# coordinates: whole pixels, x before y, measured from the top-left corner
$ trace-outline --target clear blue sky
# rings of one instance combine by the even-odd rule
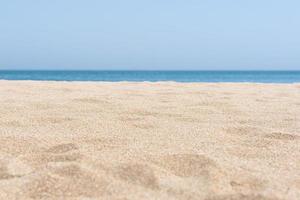
[[[0,69],[147,69],[174,69],[178,70],[191,69],[197,70],[236,69],[244,70],[249,69],[300,69],[300,0],[294,0],[133,0],[4,0],[0,0]]]

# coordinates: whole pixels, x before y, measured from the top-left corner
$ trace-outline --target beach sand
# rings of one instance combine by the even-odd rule
[[[300,199],[300,84],[207,83],[136,83],[122,82],[118,83],[6,81],[0,81],[0,199],[116,199],[120,200],[163,199],[228,200],[295,200]]]

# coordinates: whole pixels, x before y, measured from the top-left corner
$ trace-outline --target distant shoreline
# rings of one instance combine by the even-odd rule
[[[164,72],[300,72],[300,70],[296,70],[290,69],[284,70],[278,69],[280,70],[237,70],[233,69],[225,70],[194,70],[190,69],[184,70],[169,70],[165,69],[151,70],[144,69],[146,70],[130,69],[123,69],[125,70],[119,69],[115,69],[117,70],[111,69],[100,69],[102,70],[96,69],[0,69],[0,72],[7,71],[29,71],[38,72],[36,71],[45,72],[63,72],[61,71],[70,72],[117,72]]]
[[[143,83],[156,85],[154,84],[178,84],[182,85],[186,84],[191,85],[197,84],[202,85],[210,84],[223,85],[223,84],[227,85],[296,85],[300,84],[300,80],[299,82],[248,82],[188,82],[168,81],[87,81],[80,81],[60,80],[12,80],[0,79],[0,83],[3,82],[22,82],[27,83],[25,82],[40,83],[79,83],[86,84],[90,83],[99,84],[127,84],[125,83],[132,84],[143,84]]]
[[[123,81],[134,82],[160,82],[167,81],[182,82],[213,83],[234,82],[241,83],[239,82],[260,83],[296,83],[300,82],[300,71],[162,71],[164,70],[156,71],[120,70],[112,70],[108,71],[102,70],[96,70],[92,71],[88,70],[0,70],[0,80],[22,80],[45,81],[94,81],[117,82]]]

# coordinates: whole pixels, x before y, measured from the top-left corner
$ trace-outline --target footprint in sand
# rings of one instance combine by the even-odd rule
[[[25,156],[24,160],[25,159],[34,166],[37,166],[44,165],[50,162],[72,162],[77,161],[81,158],[81,154],[77,151],[78,149],[77,145],[72,143],[68,143],[66,144],[62,144],[51,147],[45,151],[40,153],[33,154]]]
[[[48,149],[47,152],[52,153],[58,154],[63,153],[70,152],[68,151],[76,150],[78,149],[77,145],[76,145],[72,143],[68,143],[66,144],[62,144],[54,146]]]
[[[209,172],[217,169],[217,167],[216,163],[212,160],[202,155],[190,154],[174,154],[172,155],[164,156],[159,160],[155,160],[154,162],[173,172],[176,175],[182,177],[195,177],[208,175]]]
[[[41,159],[42,161],[49,162],[70,162],[79,160],[81,157],[81,155],[75,150],[78,150],[78,146],[76,144],[70,143],[66,143],[68,144],[62,144],[54,146],[50,148],[46,151],[46,154],[42,154]]]
[[[31,172],[31,167],[29,167],[26,163],[19,159],[15,158],[11,158],[5,161],[1,160],[0,163],[0,180],[16,178],[21,177]]]
[[[300,136],[296,135],[289,134],[285,133],[277,132],[273,132],[273,133],[265,135],[265,138],[279,140],[286,140],[284,141],[293,140],[300,140]]]
[[[159,189],[159,187],[157,179],[153,170],[150,166],[143,164],[127,164],[119,166],[116,170],[116,173],[119,178],[130,183],[143,186],[143,187],[151,189]]]
[[[242,193],[249,193],[253,192],[262,191],[265,189],[266,189],[267,183],[267,181],[262,180],[253,176],[247,175],[244,173],[242,174],[240,174],[236,177],[230,183],[231,187],[237,192]]]
[[[42,199],[47,198],[52,199],[79,198],[90,198],[102,196],[105,192],[109,182],[102,177],[99,177],[98,175],[86,170],[75,164],[68,165],[58,166],[45,170],[39,172],[32,177],[30,181],[25,184],[22,189],[23,195],[32,199]]]
[[[0,180],[10,179],[15,177],[15,176],[8,173],[6,164],[4,162],[0,161]]]
[[[169,155],[158,158],[153,158],[153,162],[168,171],[177,176],[181,178],[186,179],[186,181],[193,180],[197,180],[198,187],[201,188],[202,192],[208,193],[216,191],[227,191],[231,188],[228,180],[225,173],[222,171],[215,161],[203,155],[191,154],[172,154],[174,155]]]

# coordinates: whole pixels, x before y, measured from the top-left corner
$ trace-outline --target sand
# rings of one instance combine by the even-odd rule
[[[0,81],[0,199],[134,199],[138,200],[145,199],[246,200],[295,200],[300,198],[300,84],[201,83],[134,83],[122,82],[118,83],[5,81]]]

